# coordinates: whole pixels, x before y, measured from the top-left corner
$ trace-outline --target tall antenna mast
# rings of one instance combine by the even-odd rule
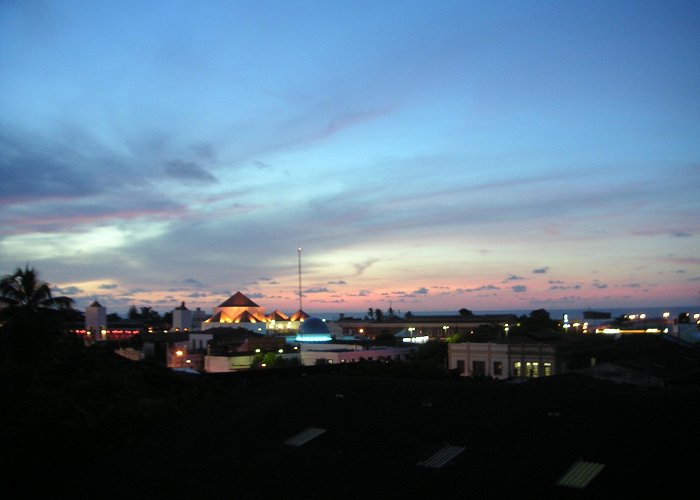
[[[299,310],[302,311],[302,291],[301,270],[301,247],[298,247],[298,268],[299,290]]]

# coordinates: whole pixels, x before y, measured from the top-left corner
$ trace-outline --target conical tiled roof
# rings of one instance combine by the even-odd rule
[[[290,320],[293,321],[302,321],[308,318],[310,316],[302,310],[300,309],[291,315]]]
[[[261,307],[255,303],[250,299],[239,291],[238,291],[224,302],[217,307]]]
[[[244,323],[249,323],[264,322],[265,320],[263,316],[257,315],[250,311],[244,311],[234,319],[235,323],[243,322]]]
[[[278,310],[276,310],[266,317],[270,320],[281,321],[288,321],[289,317],[285,314]]]
[[[216,323],[221,322],[222,313],[220,312],[218,312],[206,320],[207,323]]]
[[[89,306],[92,307],[102,307],[102,305],[96,300]]]

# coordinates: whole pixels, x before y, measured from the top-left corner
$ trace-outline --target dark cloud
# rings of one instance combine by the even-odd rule
[[[0,132],[0,197],[5,203],[37,198],[54,197],[81,197],[101,192],[106,184],[95,169],[88,168],[89,158],[85,158],[86,152],[79,153],[64,145],[53,145],[40,137],[30,137],[18,131],[10,131],[3,127]]]
[[[218,182],[218,180],[210,173],[196,163],[179,160],[172,160],[167,162],[164,169],[165,174],[174,178],[185,181],[189,181]]]
[[[217,156],[213,146],[207,143],[198,143],[193,145],[192,145],[191,149],[198,158],[204,161],[215,161]]]
[[[268,164],[261,161],[255,160],[253,163],[257,168],[262,169],[270,169],[273,167],[272,166]]]
[[[182,280],[176,280],[172,282],[175,283],[193,286],[200,288],[206,286],[198,280],[193,278],[186,278]],[[175,291],[179,291],[177,290],[172,290]]]
[[[356,271],[356,276],[362,275],[366,269],[367,269],[375,263],[379,261],[379,259],[375,258],[371,259],[369,259],[364,262],[354,264]]]
[[[339,285],[345,285],[348,283],[343,280],[338,280],[336,281],[328,281],[328,284]]]
[[[516,285],[511,287],[512,291],[518,293],[526,292],[527,291],[527,287],[523,285]]]
[[[538,268],[533,270],[532,272],[536,274],[543,274],[548,272],[549,267],[541,267],[543,268]]]
[[[326,293],[330,291],[328,288],[322,287],[318,287],[316,288],[310,288],[306,289],[303,293],[312,293],[310,294],[319,293]]]
[[[580,284],[576,284],[574,285],[553,285],[548,288],[551,290],[559,290],[574,289],[578,289],[582,288]]]
[[[490,284],[486,284],[488,285],[482,285],[478,287],[474,288],[470,288],[458,289],[456,291],[461,293],[462,292],[466,293],[493,290],[500,290],[500,287]]]
[[[64,288],[56,287],[52,287],[52,293],[55,294],[67,295],[68,296],[84,293],[84,290],[78,287],[74,286],[69,286]]]
[[[599,289],[603,289],[607,288],[608,285],[607,284],[599,283],[594,283],[593,285],[594,287]]]
[[[525,278],[515,275],[510,274],[503,282],[505,282],[503,283],[510,281],[522,280]]]
[[[252,299],[259,299],[267,297],[262,293],[256,292],[257,293],[253,293],[247,294],[248,297]]]
[[[115,284],[102,284],[97,288],[102,289],[113,289],[117,288],[117,285]]]
[[[672,233],[672,236],[681,238],[692,237],[692,234],[688,232],[682,231],[677,231]]]
[[[199,287],[203,287],[205,285],[196,279],[192,278],[187,278],[183,280],[183,282],[189,284]]]
[[[429,291],[426,287],[422,287],[410,293],[413,295],[424,295],[429,293]]]
[[[203,292],[194,292],[187,295],[186,296],[186,297],[191,298],[200,298],[207,297],[207,294]]]

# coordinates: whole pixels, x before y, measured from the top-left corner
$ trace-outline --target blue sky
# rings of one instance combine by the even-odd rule
[[[112,311],[126,311],[131,303],[168,311],[181,302],[210,309],[239,289],[268,309],[292,312],[298,307],[297,247],[302,247],[304,309],[308,311],[362,311],[370,307],[403,311],[591,308],[696,304],[700,298],[700,8],[698,2],[495,1],[249,2],[9,1],[0,3],[0,268],[3,274],[29,263],[60,292],[74,297],[82,307],[96,298]]]

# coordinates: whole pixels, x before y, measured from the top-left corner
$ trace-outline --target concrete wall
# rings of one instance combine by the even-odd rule
[[[485,376],[497,379],[506,379],[512,377],[536,377],[552,375],[558,373],[556,350],[554,346],[543,344],[508,344],[486,343],[449,343],[448,348],[448,368],[457,370],[461,361],[464,367],[461,376],[475,376],[474,369],[474,362],[483,362]],[[494,365],[497,361],[501,363],[502,371],[500,375],[494,373]]]
[[[448,365],[449,369],[457,369],[460,365],[461,360],[464,370],[459,374],[463,376],[474,376],[474,362],[483,362],[485,371],[483,375],[497,379],[507,379],[510,375],[509,367],[510,363],[507,344],[483,343],[450,343],[448,346]],[[495,368],[495,363],[500,363],[501,370],[500,374],[496,373]]]

